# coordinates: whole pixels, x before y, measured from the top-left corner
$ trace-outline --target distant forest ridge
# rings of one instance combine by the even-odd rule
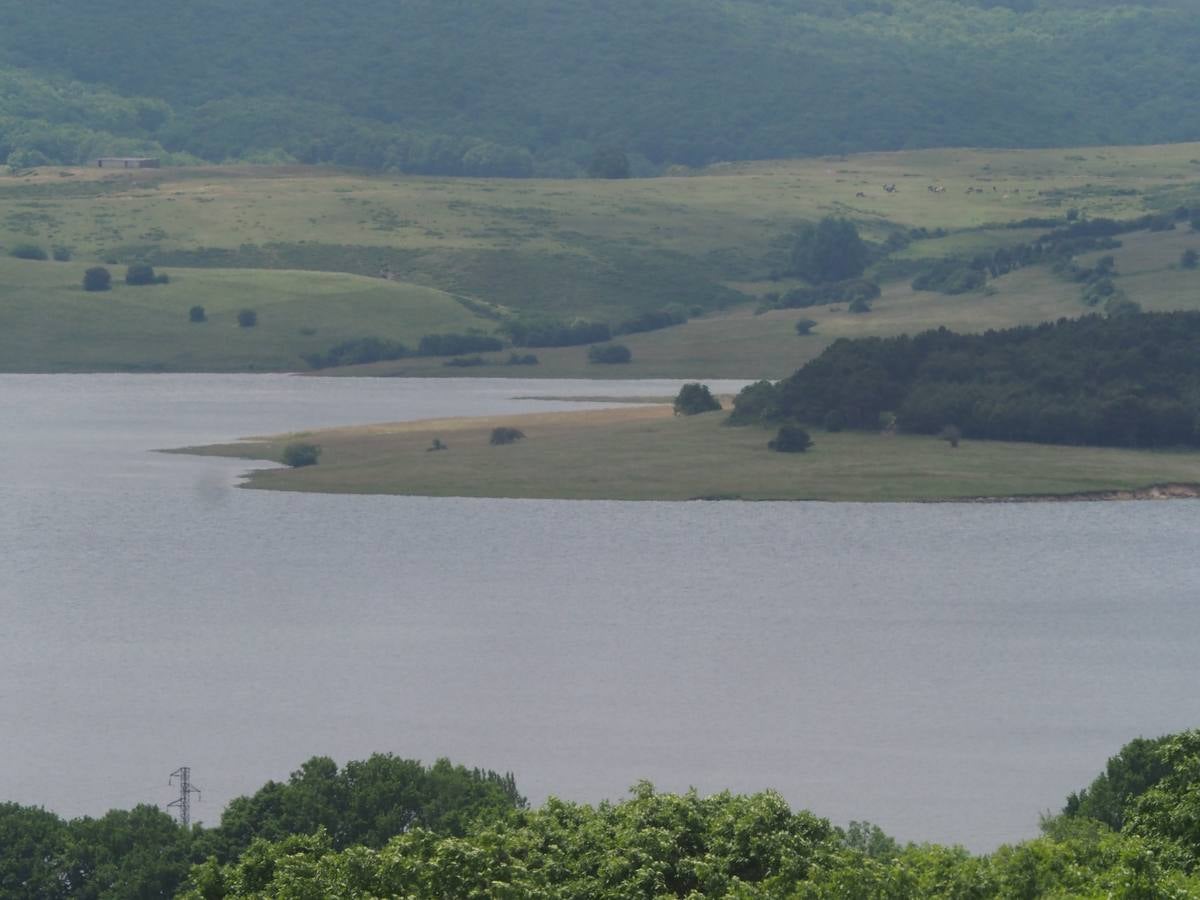
[[[1200,68],[1194,64],[1200,21],[1188,0],[663,0],[405,0],[194,0],[165,10],[158,0],[43,0],[38,4],[0,0],[0,161],[16,166],[80,163],[99,153],[153,153],[173,160],[326,162],[402,172],[498,176],[581,175],[607,149],[627,153],[633,175],[658,173],[671,165],[939,146],[1023,147],[1173,142],[1200,138],[1200,121],[1186,114],[1200,90]]]

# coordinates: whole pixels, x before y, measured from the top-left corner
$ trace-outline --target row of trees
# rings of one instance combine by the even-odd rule
[[[269,782],[253,795],[237,798],[227,806],[217,827],[184,829],[162,810],[142,805],[130,811],[115,810],[101,817],[66,821],[42,809],[0,802],[0,897],[13,900],[65,900],[69,898],[136,900],[172,897],[182,888],[191,868],[208,860],[211,867],[251,858],[267,843],[319,832],[329,850],[357,847],[380,848],[395,836],[417,828],[430,835],[462,836],[476,819],[495,819],[526,806],[510,775],[456,766],[443,759],[430,766],[384,753],[339,767],[328,757],[313,757],[283,782]]]
[[[17,900],[170,897],[187,900],[317,898],[328,900],[487,898],[803,898],[807,900],[979,900],[1051,897],[1099,897],[1147,900],[1200,896],[1200,730],[1126,744],[1091,785],[1069,796],[1063,813],[1043,820],[1043,836],[981,856],[937,845],[901,845],[867,822],[840,829],[806,811],[792,811],[778,794],[665,794],[642,782],[621,802],[591,806],[552,799],[531,811],[508,775],[454,766],[443,760],[430,767],[384,754],[340,767],[324,756],[310,759],[284,783],[273,783],[228,805],[218,827],[183,829],[162,811],[146,806],[68,822],[42,809],[0,803],[0,895]]]
[[[942,328],[911,337],[840,339],[782,383],[751,384],[736,397],[732,419],[735,423],[792,421],[820,425],[835,421],[846,427],[876,429],[885,415],[906,433],[938,434],[947,423],[957,425],[964,437],[1134,447],[1200,446],[1200,317],[1198,313],[1132,314],[1110,317],[1096,316],[963,336]]]

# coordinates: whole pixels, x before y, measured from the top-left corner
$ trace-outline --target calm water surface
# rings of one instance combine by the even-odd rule
[[[837,820],[870,819],[903,839],[960,842],[980,851],[1036,833],[1037,816],[1089,781],[1127,739],[1200,725],[1200,514],[1197,503],[914,505],[569,502],[326,496],[235,489],[246,462],[161,455],[156,448],[333,424],[571,407],[512,398],[525,395],[666,394],[678,383],[299,379],[280,376],[0,376],[0,797],[75,815],[173,799],[166,774],[187,764],[204,793],[193,815],[215,824],[225,802],[321,753],[343,761],[382,751],[513,771],[530,800],[618,798],[641,777],[664,789],[779,789],[791,803]]]

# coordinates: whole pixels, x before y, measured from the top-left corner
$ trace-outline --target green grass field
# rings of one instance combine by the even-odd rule
[[[450,296],[434,289],[335,273],[206,269],[170,270],[170,284],[130,287],[117,277],[110,292],[85,292],[81,286],[82,264],[34,262],[2,258],[0,263],[3,303],[0,307],[0,371],[61,371],[133,369],[212,371],[306,368],[299,354],[322,351],[338,342],[367,333],[415,344],[423,334],[438,331],[459,331],[492,324],[473,315]],[[248,328],[238,327],[237,312],[253,308],[259,324]],[[203,305],[208,317],[204,323],[190,323],[188,312],[193,305]]]
[[[1129,490],[1165,483],[1200,484],[1200,454],[964,441],[956,450],[936,438],[849,433],[814,433],[814,448],[803,454],[779,454],[766,449],[770,433],[757,427],[736,428],[724,426],[725,412],[674,418],[669,404],[581,412],[434,421],[337,429],[185,451],[277,461],[285,445],[295,439],[316,443],[324,450],[318,466],[255,471],[248,479],[249,486],[268,489],[346,493],[574,499],[681,500],[701,498],[864,501],[939,500]],[[497,424],[519,427],[527,438],[512,445],[492,447],[487,439]],[[446,452],[427,451],[435,437],[450,446]]]
[[[43,169],[0,181],[0,371],[162,367],[188,370],[295,369],[300,356],[350,338],[373,336],[412,340],[427,332],[496,327],[487,311],[525,310],[617,321],[672,303],[701,313],[687,325],[622,339],[635,353],[631,366],[588,366],[585,348],[537,351],[543,365],[520,369],[522,376],[781,377],[841,335],[888,334],[944,325],[962,329],[999,327],[1084,312],[1076,287],[1036,268],[993,281],[988,295],[914,295],[904,282],[890,284],[869,316],[824,309],[751,315],[756,295],[790,286],[767,277],[785,258],[794,228],[828,213],[852,217],[868,238],[881,239],[897,227],[947,228],[943,238],[915,242],[897,256],[916,260],[971,253],[1030,238],[1039,231],[1001,227],[1028,217],[1054,217],[1073,207],[1086,215],[1124,216],[1200,203],[1200,144],[1152,147],[1021,151],[943,150],[728,165],[656,179],[616,181],[485,180],[379,176],[304,167],[218,167],[105,174],[95,170]],[[1192,234],[1182,231],[1127,237],[1117,256],[1124,290],[1147,309],[1195,308],[1200,275],[1172,268]],[[118,276],[127,263],[145,259],[173,275],[172,285],[135,296],[119,286],[103,308],[77,290],[83,268],[109,259]],[[450,371],[437,360],[411,360],[370,373],[497,375],[512,371],[492,366]],[[13,246],[29,243],[72,248],[71,263],[23,263],[6,257]],[[261,312],[253,335],[221,328],[222,317],[244,305]],[[178,317],[194,302],[214,313],[208,335]],[[800,340],[790,329],[801,315],[818,319],[817,336]],[[474,303],[475,315],[446,294]]]

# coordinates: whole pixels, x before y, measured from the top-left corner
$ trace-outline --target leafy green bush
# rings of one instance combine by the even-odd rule
[[[534,354],[519,354],[514,352],[510,354],[507,365],[539,365],[539,358]]]
[[[237,322],[240,328],[246,328],[255,327],[258,321],[256,311],[252,309],[242,309],[237,314]]]
[[[795,327],[796,333],[801,336],[806,336],[811,334],[813,329],[818,323],[814,320],[810,318],[803,318],[796,322]]]
[[[45,261],[49,258],[45,249],[38,245],[25,243],[27,244],[18,244],[11,249],[10,254],[12,257],[25,260]]]
[[[698,383],[690,383],[684,385],[677,394],[673,404],[674,414],[687,416],[720,410],[721,405],[717,398],[713,396],[708,386]]]
[[[133,286],[141,286],[167,283],[169,279],[164,275],[160,276],[155,273],[153,266],[146,264],[134,264],[127,267],[125,277],[125,284]]]
[[[200,305],[194,305],[189,310],[189,321],[195,323],[205,322],[207,319],[205,308]]]
[[[64,262],[69,261],[72,257],[72,251],[70,247],[62,246],[55,246],[52,251],[52,257],[54,261]]]
[[[1200,263],[1200,253],[1195,249],[1189,248],[1182,253],[1180,261],[1181,267],[1185,269],[1195,269]]]
[[[101,267],[91,267],[85,271],[82,284],[85,291],[93,292],[108,291],[111,287],[111,274],[107,268]]]
[[[755,424],[765,424],[779,420],[782,416],[780,392],[777,385],[768,380],[761,380],[745,387],[734,397],[733,409],[727,421],[728,425],[741,426]]]
[[[622,364],[629,363],[632,358],[632,354],[628,347],[622,344],[609,344],[605,345],[595,345],[589,348],[588,355],[589,362],[603,364]]]
[[[507,426],[500,426],[493,429],[490,436],[489,444],[494,446],[510,444],[525,438],[525,434],[518,429]]]
[[[302,442],[297,442],[286,445],[281,456],[283,463],[293,468],[305,467],[317,464],[322,451],[318,445]]]
[[[791,453],[804,452],[812,446],[812,440],[808,432],[799,426],[785,425],[780,428],[775,438],[768,442],[769,449],[778,452],[786,452]]]

